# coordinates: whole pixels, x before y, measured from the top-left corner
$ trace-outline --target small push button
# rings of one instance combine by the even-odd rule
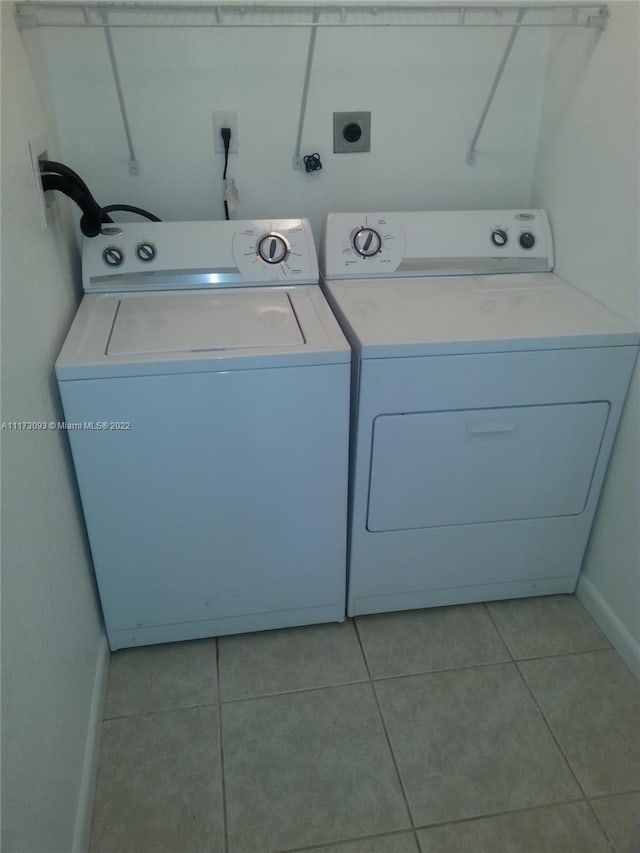
[[[535,243],[535,238],[534,234],[528,231],[526,231],[521,233],[519,240],[520,246],[524,249],[530,249],[534,247]]]

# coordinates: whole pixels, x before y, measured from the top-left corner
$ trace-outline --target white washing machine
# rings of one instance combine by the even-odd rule
[[[325,290],[354,351],[353,379],[348,613],[352,615],[531,595],[570,592],[575,588],[600,491],[636,356],[640,335],[630,324],[550,271],[554,268],[552,240],[547,215],[541,210],[328,215],[320,254]]]
[[[114,648],[345,619],[350,349],[318,285],[317,259],[311,230],[306,220],[122,224],[83,244],[84,297],[58,359],[56,369],[109,641]]]

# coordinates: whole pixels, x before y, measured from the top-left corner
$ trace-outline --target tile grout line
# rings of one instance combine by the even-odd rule
[[[570,773],[582,795],[582,799],[587,805],[611,850],[615,853],[615,849],[612,841],[601,822],[567,756],[554,732],[548,719],[526,679],[519,665],[519,661],[514,658],[508,645],[492,615],[489,607],[485,601],[484,607],[495,628],[498,632],[509,654],[519,676],[541,717],[547,730],[560,753]],[[547,657],[564,657],[568,655],[555,655]],[[540,660],[545,658],[535,658]]]
[[[620,794],[615,794],[599,795],[593,798],[587,797],[586,801],[599,826],[600,826],[603,832],[611,850],[611,853],[618,853],[618,849],[600,819],[598,814],[593,805],[593,800],[616,796],[622,796],[626,793],[633,795],[634,794],[640,794],[640,788],[639,790],[626,792]]]
[[[598,825],[601,829],[608,844],[611,849],[612,853],[616,853],[617,850],[612,839],[601,821],[599,816],[592,804],[591,800],[587,796],[586,800],[588,807],[593,815]]]
[[[497,818],[505,816],[538,811],[545,809],[551,809],[563,806],[580,804],[585,802],[584,798],[578,796],[572,799],[564,800],[557,802],[552,802],[495,812],[484,813],[475,815],[468,817],[436,822],[429,824],[421,824],[417,826],[417,830],[428,830],[441,827],[469,823],[482,820]]]
[[[234,704],[264,699],[297,694],[360,684],[385,682],[407,678],[413,678],[428,675],[434,675],[446,672],[454,672],[509,664],[513,663],[513,658],[460,666],[401,673],[396,675],[389,675],[374,677],[368,673],[367,678],[362,678],[352,681],[336,682],[312,686],[259,694],[251,696],[223,700],[222,705]]]
[[[351,844],[361,842],[374,841],[381,838],[392,838],[396,836],[410,834],[412,830],[406,829],[402,829],[370,835],[362,836],[357,836],[329,842],[330,849],[335,846],[339,847],[346,844]],[[328,847],[324,843],[319,845],[315,844],[311,846],[279,849],[276,853],[314,853],[314,851],[326,851]]]
[[[510,659],[440,669],[403,673],[396,675],[374,677],[370,675],[365,657],[365,665],[367,669],[367,677],[352,681],[336,682],[269,693],[263,693],[253,696],[241,697],[225,700],[217,699],[211,702],[201,702],[191,705],[179,705],[172,707],[145,710],[111,716],[103,719],[106,721],[126,719],[137,716],[149,716],[159,714],[171,713],[203,707],[215,707],[299,694],[362,684],[385,682],[408,678],[415,678],[430,675],[436,675],[447,672],[453,672],[497,666],[506,665],[514,662]]]
[[[547,717],[535,696],[519,666],[517,661],[514,661],[518,673],[536,706],[548,730],[572,775],[580,791],[587,806],[601,830],[605,839],[613,853],[615,853],[615,848],[611,839],[600,819],[570,762],[559,740],[556,736]]]
[[[509,658],[498,660],[485,662],[474,664],[466,664],[461,666],[432,669],[415,672],[409,672],[396,675],[382,676],[371,679],[373,683],[386,682],[407,678],[415,678],[425,676],[436,675],[448,672],[460,672],[473,669],[478,669],[506,665],[512,662]]]
[[[216,638],[215,643],[216,675],[217,699],[218,723],[219,750],[220,760],[220,773],[222,804],[223,836],[224,853],[229,853],[229,843],[227,813],[227,805],[226,790],[224,768],[224,753],[222,723],[221,679],[220,674],[220,651],[218,638]]]
[[[533,702],[556,746],[560,752],[564,761],[568,768],[582,795],[582,798],[586,800],[587,796],[574,771],[566,755],[552,729],[548,720],[523,674],[518,664],[518,660],[513,655],[509,647],[491,613],[487,603],[484,603],[485,610],[506,647],[512,663],[515,667],[520,679]],[[557,657],[561,657],[564,655],[558,655]]]
[[[574,651],[570,651],[558,653],[537,655],[515,658],[507,648],[513,662],[521,662],[525,663],[531,661],[552,659],[562,657],[569,657],[586,654],[594,654],[602,652],[616,651],[610,646],[601,646],[593,648],[587,648]],[[506,641],[503,641],[506,647]]]
[[[283,696],[296,695],[304,693],[349,686],[354,686],[360,684],[366,684],[370,682],[370,678],[361,678],[353,681],[333,682],[316,686],[310,686],[279,691],[268,693],[260,693],[255,695],[224,700],[221,704],[226,705],[238,704],[264,699],[268,699]]]
[[[398,780],[409,819],[414,840],[418,851],[422,850],[418,837],[415,823],[409,803],[408,798],[386,724],[375,687],[368,661],[358,627],[356,620],[354,617],[353,625],[356,636],[365,665],[369,678],[369,682],[387,743],[396,775]]]
[[[498,604],[502,602],[488,601],[490,602],[482,602],[483,607],[512,661],[515,662],[519,661],[526,662],[532,660],[538,660],[550,658],[573,656],[583,654],[607,651],[616,651],[606,637],[603,637],[603,644],[595,646],[571,651],[561,652],[556,652],[548,654],[539,654],[517,658],[512,654],[507,641],[503,635],[490,609],[490,604]]]
[[[511,662],[515,663],[515,660],[507,642],[502,633],[497,623],[492,614],[487,601],[482,603],[485,612],[503,644]]]
[[[178,713],[182,711],[191,711],[200,708],[215,708],[219,705],[216,700],[211,702],[201,702],[191,705],[180,705],[173,707],[143,710],[125,714],[121,714],[103,718],[103,722],[119,721],[139,717],[152,716],[165,714]]]
[[[527,812],[533,812],[565,806],[586,803],[582,796],[571,799],[502,811],[479,814],[469,817],[424,824],[416,825],[416,830],[428,830],[447,826],[451,826]],[[410,829],[403,829],[369,835],[346,838],[330,843],[335,846],[363,841],[375,840],[379,838],[388,838],[409,833]],[[325,845],[319,845],[314,845],[284,849],[277,853],[312,853],[316,851],[325,849]],[[616,794],[600,795],[592,799],[605,799],[611,796],[617,796],[640,793],[640,789],[632,791],[627,791]]]
[[[500,634],[500,638],[505,646],[509,658],[507,659],[457,666],[432,669],[374,677],[370,674],[365,660],[368,674],[367,678],[362,678],[354,680],[308,687],[258,694],[254,696],[240,697],[224,700],[219,697],[215,702],[200,702],[190,705],[178,705],[174,707],[170,707],[103,716],[103,722],[114,720],[126,719],[131,717],[167,713],[204,707],[213,707],[287,695],[291,695],[337,687],[349,686],[358,684],[384,682],[405,678],[410,678],[449,672],[461,671],[521,662],[526,664],[530,661],[551,659],[610,651],[616,651],[610,647],[605,647],[518,659],[514,659]]]
[[[357,684],[384,682],[405,678],[409,678],[448,672],[454,672],[508,664],[516,662],[506,646],[500,634],[508,658],[478,663],[401,673],[393,675],[384,675],[375,677],[371,675],[365,658],[365,664],[367,668],[368,677],[342,682],[333,682],[325,684],[259,694],[252,696],[239,697],[223,700],[222,704],[232,704],[279,696],[289,695]],[[523,662],[548,659],[609,651],[608,646],[603,648],[589,649],[561,654],[545,655],[530,658],[522,659]]]
[[[612,797],[618,797],[628,795],[640,795],[640,787],[634,787],[634,788],[617,791],[611,793],[603,794],[599,794],[592,796],[587,796],[587,799],[594,801],[611,798]]]

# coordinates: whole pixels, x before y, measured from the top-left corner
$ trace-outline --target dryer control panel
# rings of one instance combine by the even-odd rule
[[[94,238],[85,238],[83,244],[83,285],[85,292],[127,292],[252,286],[282,284],[318,284],[318,271],[315,245],[309,222],[305,219],[278,219],[241,221],[116,223],[104,225],[101,234]]]
[[[542,272],[552,270],[554,261],[550,227],[546,213],[541,210],[489,210],[485,211],[437,211],[394,213],[337,213],[327,215],[323,232],[320,257],[322,274],[327,280],[350,278],[377,278],[391,275],[398,276],[489,274],[504,272]]]

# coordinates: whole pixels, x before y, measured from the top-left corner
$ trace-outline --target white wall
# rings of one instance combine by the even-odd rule
[[[555,237],[557,271],[636,324],[640,321],[639,200],[639,8],[637,2],[611,2],[611,18],[606,30],[589,45],[571,33],[556,36],[552,43],[544,99],[539,149],[535,174],[533,203],[549,210]],[[640,370],[636,369],[589,546],[578,592],[634,671],[640,674]]]
[[[88,784],[91,777],[91,734],[99,708],[100,679],[105,649],[66,436],[60,432],[3,432],[2,437],[2,838],[4,853],[67,853],[81,845]],[[12,4],[2,2],[2,337],[3,352],[2,421],[62,419],[52,366],[77,304],[76,259],[68,212],[47,233],[41,229],[26,140],[47,132],[52,138],[12,16]]]
[[[237,180],[241,201],[234,218],[308,215],[316,232],[327,210],[418,209],[521,206],[529,202],[549,31],[534,28],[521,31],[479,143],[477,164],[469,168],[464,159],[510,30],[497,28],[319,29],[301,153],[321,153],[324,171],[310,175],[292,168],[309,33],[308,29],[130,29],[112,30],[141,174],[132,178],[128,172],[128,154],[103,34],[100,30],[47,29],[27,36],[42,41],[46,51],[63,156],[86,180],[102,204],[117,202],[140,204],[166,219],[207,219],[223,217],[221,186],[222,155],[213,153],[212,112],[216,109],[237,110],[240,151],[231,157],[231,175]],[[332,111],[372,110],[372,145],[370,154],[333,155]]]

